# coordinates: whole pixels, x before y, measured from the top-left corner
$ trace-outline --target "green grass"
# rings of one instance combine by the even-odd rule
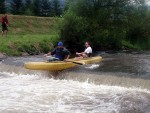
[[[21,15],[16,16],[12,15],[8,15],[9,25],[8,30],[9,28],[9,34],[54,34],[58,33],[57,23],[62,20],[60,18],[48,17],[43,17],[27,16],[19,16]],[[2,16],[1,14],[0,17]]]
[[[51,50],[54,46],[60,39],[59,35],[58,34],[59,31],[58,26],[59,22],[63,19],[59,18],[49,17],[36,17],[32,16],[8,15],[9,25],[8,29],[9,29],[8,33],[8,37],[2,37],[0,34],[0,53],[5,53],[6,55],[13,56],[20,56],[24,54],[34,55],[44,53],[46,53]],[[149,41],[146,41],[147,43],[145,44],[145,40],[142,44],[142,41],[140,41],[133,45],[129,41],[123,40],[122,43],[123,49],[143,50],[149,50],[150,48],[150,38]],[[1,14],[0,17],[2,16]]]
[[[59,39],[59,36],[57,35],[45,35],[41,34],[39,35],[10,35],[7,37],[1,37],[0,40],[1,40],[0,43],[1,47],[0,45],[0,50],[1,52],[6,54],[10,56],[19,56],[23,54],[24,53],[31,55],[37,55],[35,54],[45,53],[51,50],[52,48],[53,50],[54,44],[56,44]]]
[[[149,39],[146,41],[138,40],[136,43],[132,44],[128,41],[126,40],[122,40],[122,45],[124,48],[125,49],[139,50],[141,51],[142,50],[149,50],[150,48],[150,39]]]
[[[140,50],[142,50],[142,48],[140,46],[131,44],[129,41],[123,40],[122,41],[122,45],[124,48],[125,49]]]
[[[51,50],[56,43],[57,43],[59,39],[58,32],[58,24],[61,20],[60,18],[44,17],[25,16],[15,15],[17,16],[12,15],[8,15],[9,24],[8,31],[8,35],[7,37],[3,36],[3,38],[0,34],[0,52],[10,56],[19,56],[25,53],[31,55],[39,54],[41,53],[45,53]],[[1,14],[0,17],[2,16]]]

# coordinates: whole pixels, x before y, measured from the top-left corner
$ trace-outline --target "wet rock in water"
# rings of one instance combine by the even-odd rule
[[[2,53],[0,53],[0,60],[6,58],[6,57],[7,56]]]

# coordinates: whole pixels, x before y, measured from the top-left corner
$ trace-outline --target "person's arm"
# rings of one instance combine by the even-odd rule
[[[81,55],[86,53],[84,52],[79,52],[81,53],[77,52],[76,51],[76,55]]]
[[[52,50],[54,51],[48,53],[43,56],[47,57],[46,56],[54,55],[56,53],[56,49]]]
[[[8,26],[8,21],[7,17],[3,17],[5,18],[3,20],[5,25]]]
[[[46,57],[46,56],[50,56],[51,54],[51,52],[48,53],[43,55]]]
[[[8,26],[7,22],[5,22],[5,25]]]
[[[70,57],[70,55],[68,55],[67,55],[65,60],[64,58],[64,61],[68,61]]]
[[[65,57],[64,61],[68,61],[69,57],[70,59],[70,55],[71,53],[66,49],[65,48],[65,53],[66,57]]]

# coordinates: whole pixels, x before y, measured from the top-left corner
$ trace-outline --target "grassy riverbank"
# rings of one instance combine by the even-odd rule
[[[58,34],[59,33],[58,24],[62,19],[58,18],[46,17],[23,16],[17,15],[19,16],[9,15],[8,14],[9,24],[9,28],[8,26],[9,31],[8,33],[8,37],[2,37],[0,34],[0,53],[3,53],[10,56],[32,55],[43,53],[46,53],[51,50],[56,43],[60,40],[60,38]],[[149,50],[150,48],[150,40],[148,41],[143,41],[143,39],[140,40],[133,44],[132,44],[124,39],[121,39],[122,41],[119,40],[117,44],[117,41],[112,39],[108,40],[102,40],[104,39],[100,36],[97,42],[99,42],[101,46],[102,47],[97,49],[102,50],[106,50],[108,46],[112,48],[110,49],[114,49],[110,46],[116,45],[115,44],[120,46],[117,48],[121,49],[142,50]],[[70,28],[66,33],[68,34],[70,30]],[[68,37],[70,38],[68,39],[72,38],[73,41],[73,37]],[[87,38],[85,37],[80,37],[83,38]],[[81,44],[83,44],[82,42],[81,40]]]
[[[57,18],[45,17],[24,16],[18,16],[8,15],[9,22],[9,26],[8,28],[9,30],[8,35],[7,37],[3,36],[3,38],[0,34],[0,52],[5,54],[11,56],[29,55],[33,55],[43,53],[45,53],[51,50],[52,49],[54,44],[59,40],[57,24],[61,19]]]
[[[48,35],[39,34],[35,35],[10,35],[6,38],[7,37],[0,38],[1,42],[0,40],[0,52],[5,53],[5,54],[10,56],[14,55],[12,56],[28,55],[34,55],[42,53],[46,53],[52,49],[54,44],[59,40],[58,35]]]
[[[8,30],[9,28],[9,34],[13,35],[28,34],[54,34],[58,33],[57,23],[61,20],[60,18],[48,17],[41,17],[29,16],[13,15],[8,15],[9,25]],[[2,16],[1,14],[0,17]]]

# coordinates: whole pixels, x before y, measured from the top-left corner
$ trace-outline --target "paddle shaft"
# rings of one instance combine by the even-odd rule
[[[75,64],[82,65],[84,65],[84,63],[81,63],[73,61],[65,61],[67,62],[71,62]],[[57,58],[55,58],[55,60],[60,60]]]
[[[65,62],[69,62],[80,65],[84,65],[84,63],[81,63],[73,61],[67,61]],[[51,61],[56,60],[60,60],[58,58],[52,57],[50,57],[54,60]]]
[[[75,64],[82,65],[84,65],[84,63],[81,63],[73,61],[65,61],[67,62],[71,62]]]

